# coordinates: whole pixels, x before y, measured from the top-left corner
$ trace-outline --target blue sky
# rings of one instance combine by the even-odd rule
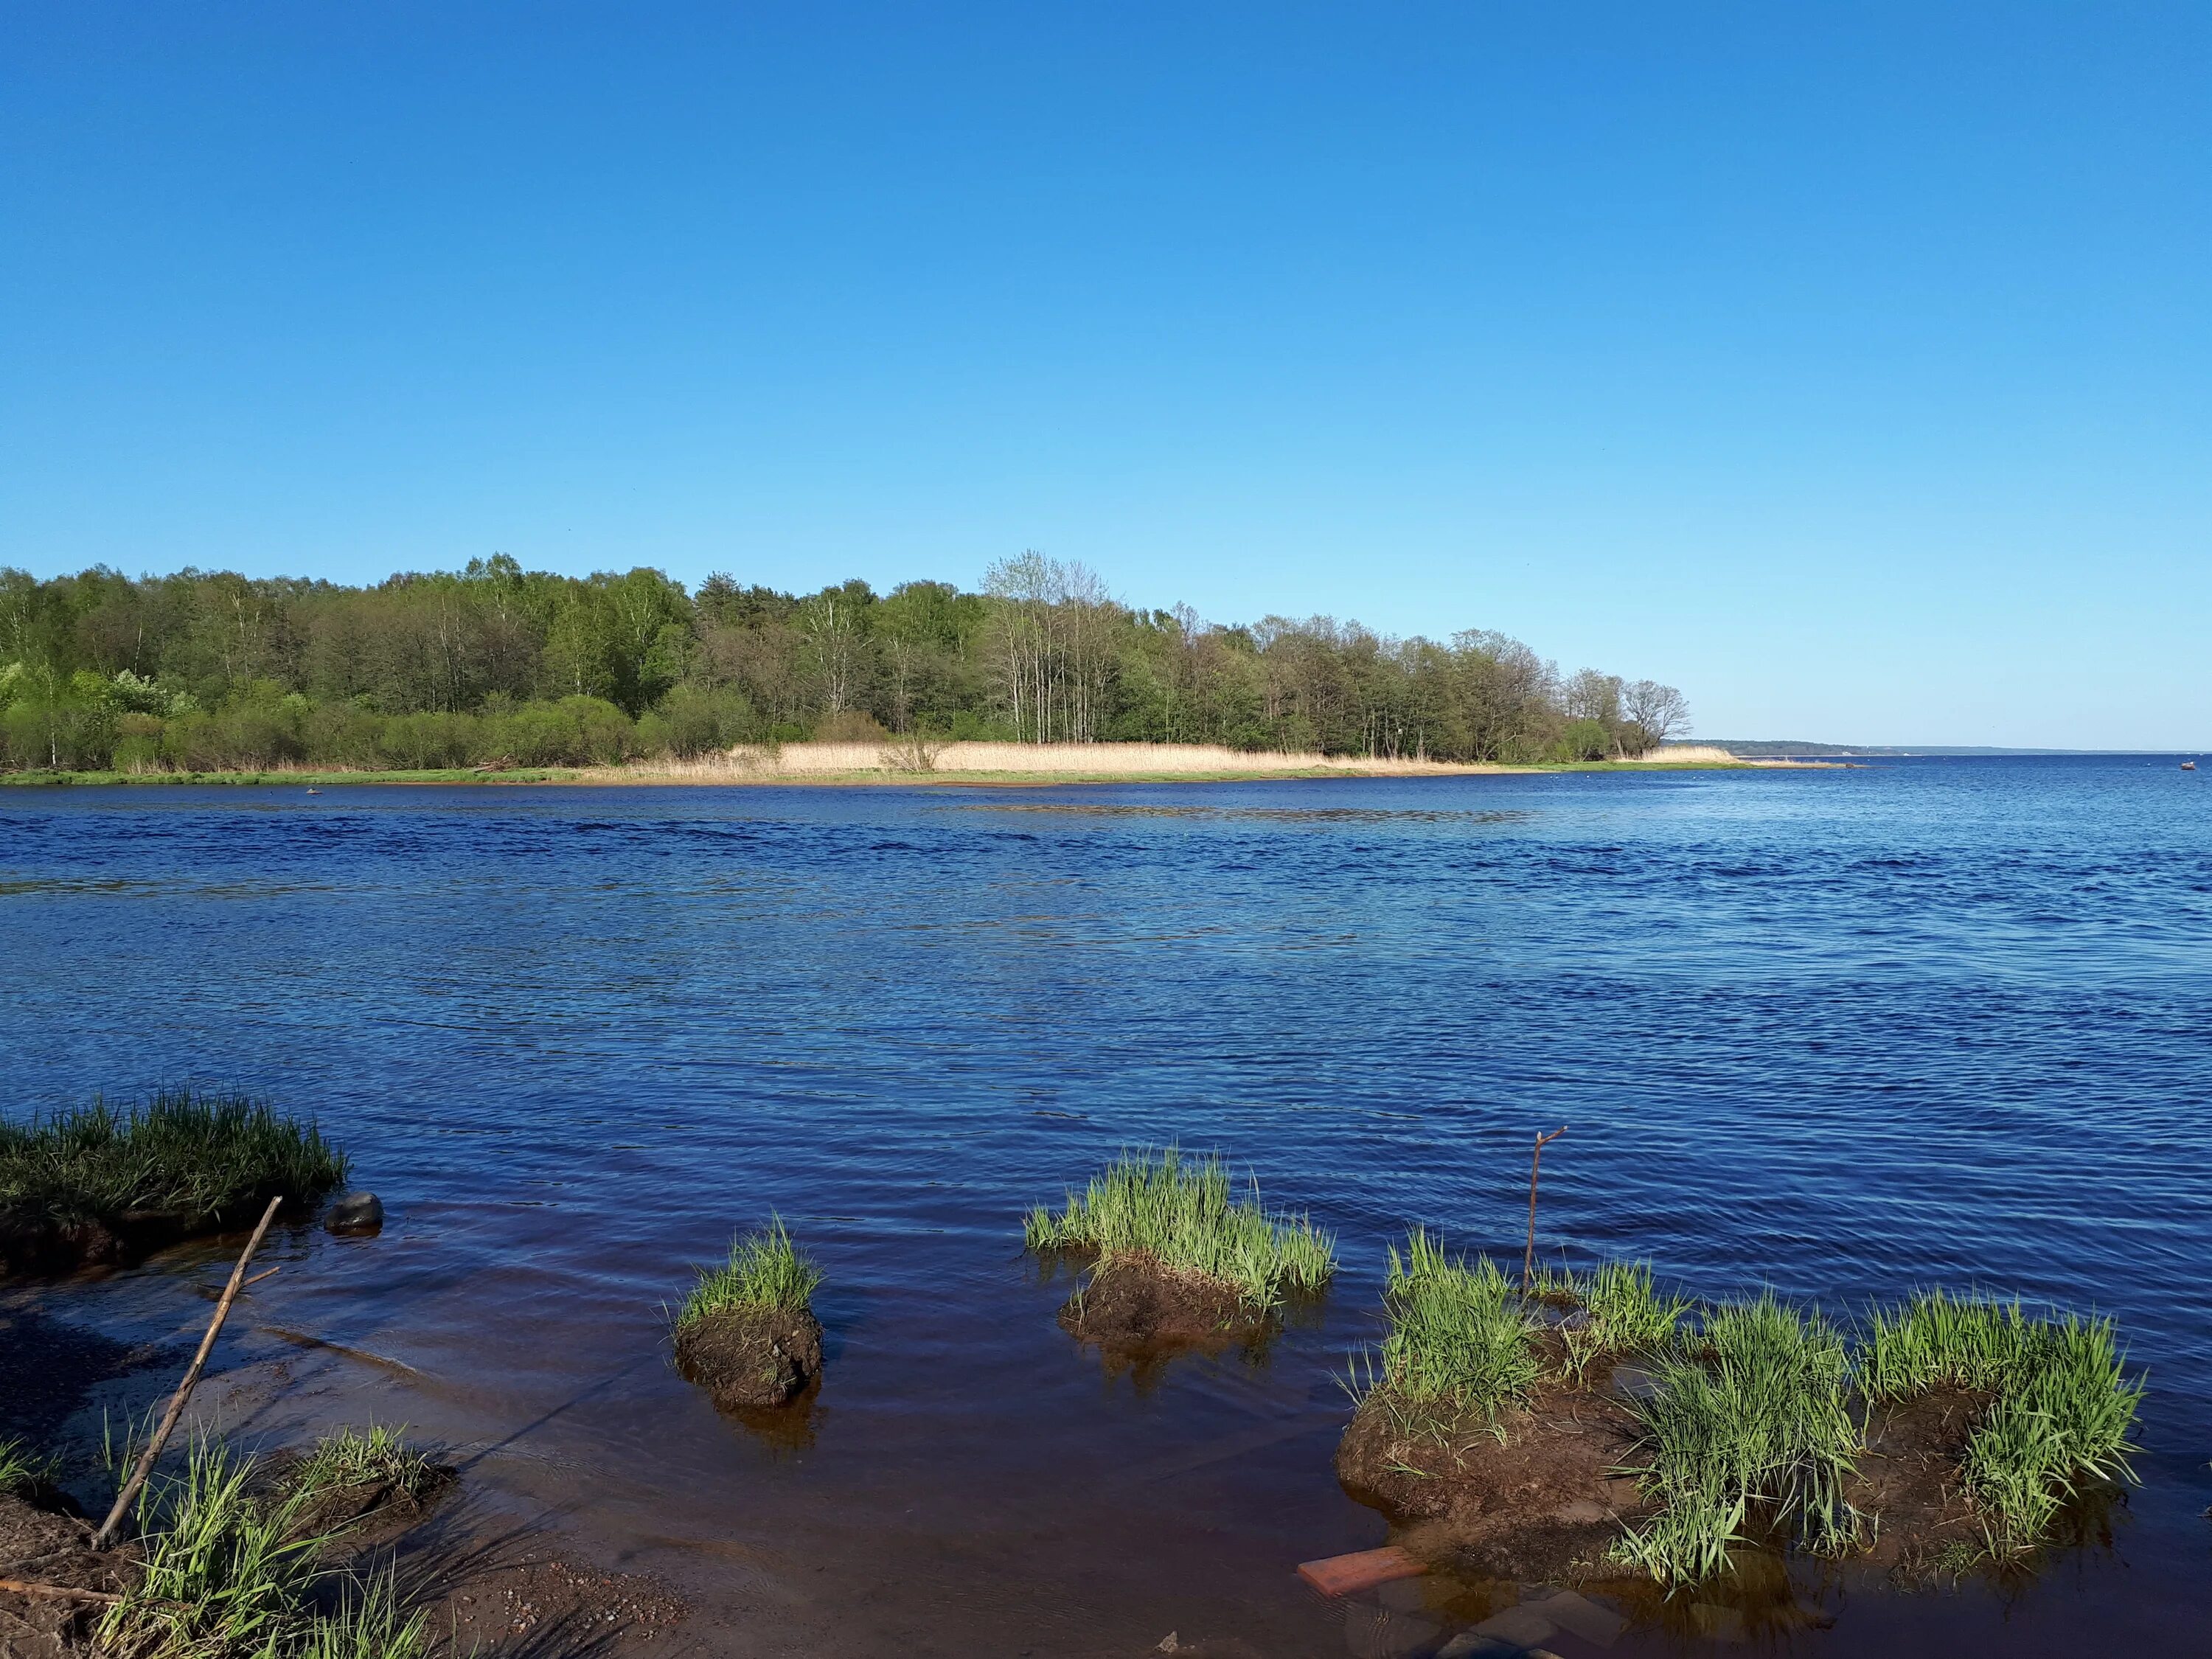
[[[0,561],[37,570],[198,565],[364,580],[498,550],[569,572],[644,563],[793,587],[931,575],[973,584],[991,560],[1028,546],[1094,565],[1122,598],[1232,619],[1326,611],[1397,633],[1499,628],[1559,659],[1681,684],[1706,735],[2096,746],[2212,744],[2204,640],[2212,624],[2212,10],[2200,4],[839,6],[71,4],[0,14]]]

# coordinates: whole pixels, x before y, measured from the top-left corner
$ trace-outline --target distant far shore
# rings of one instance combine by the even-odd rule
[[[1238,750],[1213,746],[1123,743],[1076,744],[942,743],[896,738],[883,744],[809,743],[747,747],[693,759],[665,758],[592,767],[489,766],[465,769],[358,769],[290,768],[213,772],[25,772],[0,775],[0,781],[20,785],[294,785],[413,784],[928,786],[1036,787],[1058,784],[1241,782],[1331,778],[1412,778],[1589,771],[1768,769],[1821,763],[1737,757],[1718,749],[1671,747],[1640,759],[1522,765],[1441,763],[1419,759]]]

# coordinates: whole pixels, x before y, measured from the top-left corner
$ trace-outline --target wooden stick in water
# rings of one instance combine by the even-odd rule
[[[283,1201],[282,1194],[271,1199],[235,1267],[194,1358],[158,1427],[91,1543],[94,1550],[108,1547],[131,1503],[143,1486],[177,1422],[203,1370],[216,1338],[241,1285],[245,1272]]]
[[[1568,1126],[1563,1126],[1561,1129],[1548,1135],[1540,1133],[1536,1135],[1532,1157],[1532,1167],[1528,1212],[1528,1238],[1524,1258],[1522,1287],[1525,1291],[1532,1285],[1538,1187],[1541,1152],[1545,1146],[1565,1133]]]

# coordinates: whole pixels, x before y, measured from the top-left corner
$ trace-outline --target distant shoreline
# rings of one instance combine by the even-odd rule
[[[1505,765],[1237,751],[1192,745],[1106,744],[1074,745],[952,744],[933,746],[811,744],[735,750],[708,759],[637,762],[603,766],[347,769],[301,767],[251,770],[114,772],[31,771],[0,775],[0,781],[21,787],[158,785],[338,787],[363,785],[673,786],[875,787],[1038,787],[1061,785],[1205,783],[1307,781],[1328,778],[1400,779],[1608,771],[1628,772],[1767,769],[1818,767],[1823,763],[1738,759],[1713,751],[1682,758]]]

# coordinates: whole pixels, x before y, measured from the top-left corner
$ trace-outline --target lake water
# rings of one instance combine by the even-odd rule
[[[1843,1312],[1922,1284],[1978,1285],[2113,1312],[2149,1380],[2136,1488],[2100,1545],[2063,1553],[2029,1583],[1897,1596],[1843,1575],[1804,1593],[1832,1622],[1790,1644],[1839,1655],[2212,1651],[2212,776],[2137,757],[1910,761],[1847,769],[1001,790],[439,788],[15,790],[0,793],[0,1048],[10,1112],[197,1079],[317,1115],[391,1212],[374,1241],[296,1231],[220,1352],[230,1426],[272,1437],[374,1414],[459,1449],[484,1522],[545,1523],[571,1554],[666,1576],[699,1607],[684,1634],[712,1651],[1095,1655],[1232,1636],[1271,1656],[1346,1652],[1346,1612],[1301,1587],[1296,1561],[1384,1541],[1386,1525],[1332,1479],[1346,1355],[1373,1338],[1383,1247],[1413,1222],[1517,1257],[1531,1134],[1570,1125],[1546,1157],[1542,1249],[1577,1263],[1627,1253],[1705,1296],[1771,1285]],[[1127,1143],[1225,1149],[1266,1191],[1336,1230],[1346,1269],[1321,1312],[1267,1351],[1116,1374],[1054,1326],[1064,1295],[1020,1255],[1018,1216]],[[801,1431],[767,1437],[718,1416],[669,1369],[662,1307],[738,1227],[777,1210],[826,1267],[830,1370]],[[204,1247],[108,1278],[10,1293],[8,1305],[131,1343],[177,1338],[219,1271]],[[167,1370],[103,1383],[67,1428],[154,1396]],[[1680,1629],[1638,1628],[1615,1652],[1698,1650]]]

